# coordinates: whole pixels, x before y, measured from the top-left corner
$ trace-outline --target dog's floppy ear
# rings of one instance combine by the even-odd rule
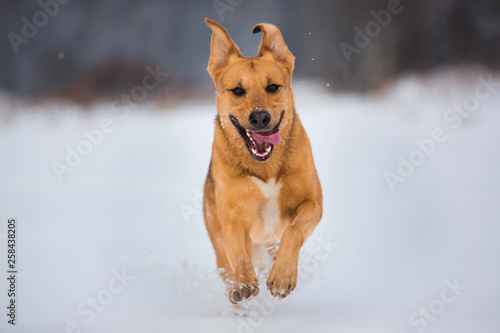
[[[243,57],[238,47],[231,39],[229,35],[225,29],[218,23],[206,17],[205,21],[208,26],[213,30],[211,41],[211,53],[208,66],[208,70],[213,78],[217,71],[225,67],[229,64],[231,57]]]
[[[294,67],[294,57],[290,51],[285,43],[283,38],[278,28],[271,24],[264,23],[260,23],[255,26],[252,30],[253,34],[260,33],[262,30],[263,34],[261,42],[258,53],[258,56],[264,56],[267,54],[273,55],[274,59],[284,64],[291,72]]]

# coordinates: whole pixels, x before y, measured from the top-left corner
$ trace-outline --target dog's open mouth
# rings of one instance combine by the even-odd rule
[[[279,127],[283,118],[284,111],[282,111],[279,122],[274,128],[270,130],[258,131],[253,131],[245,129],[244,127],[240,125],[236,118],[231,115],[230,118],[232,122],[236,128],[238,132],[243,139],[246,144],[251,155],[254,159],[260,162],[264,162],[271,156],[274,146],[279,144],[281,140],[280,132],[279,131]]]

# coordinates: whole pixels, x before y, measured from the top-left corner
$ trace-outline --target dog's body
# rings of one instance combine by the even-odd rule
[[[274,257],[274,263],[267,280],[267,286],[273,296],[286,297],[296,286],[298,261],[300,248],[322,217],[322,193],[307,135],[295,111],[291,83],[294,60],[277,28],[269,24],[260,24],[254,27],[253,32],[264,32],[258,56],[244,58],[223,27],[208,18],[206,22],[212,30],[211,53],[208,70],[214,81],[217,91],[218,114],[216,119],[212,158],[204,189],[204,216],[207,229],[216,253],[217,265],[225,279],[235,284],[228,296],[233,304],[256,296],[260,290],[252,261],[253,244],[270,244],[280,242],[279,248]]]

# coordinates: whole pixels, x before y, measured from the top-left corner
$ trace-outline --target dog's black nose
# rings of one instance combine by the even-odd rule
[[[249,119],[250,124],[256,129],[262,129],[266,127],[270,123],[271,119],[271,118],[270,114],[266,111],[255,111],[250,114]]]

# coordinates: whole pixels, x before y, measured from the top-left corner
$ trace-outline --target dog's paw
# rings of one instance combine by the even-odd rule
[[[284,298],[288,296],[295,288],[297,284],[297,267],[293,265],[282,265],[278,262],[276,260],[267,280],[267,288],[270,292],[273,297],[273,301],[278,295],[280,301]]]
[[[229,293],[229,299],[231,303],[236,304],[240,302],[248,300],[258,295],[260,291],[260,290],[256,284],[248,284],[240,282],[240,283],[236,284]]]

